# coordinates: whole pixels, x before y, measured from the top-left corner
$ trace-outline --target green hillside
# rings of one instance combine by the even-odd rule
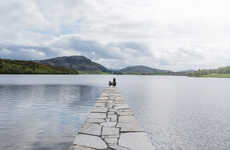
[[[78,71],[69,69],[62,67],[56,67],[44,64],[41,64],[30,61],[13,60],[5,59],[0,59],[0,74],[78,74]]]
[[[191,73],[189,73],[189,76],[200,77],[211,77],[226,78],[230,78],[230,66],[226,66],[228,67],[222,67],[215,69],[206,69],[195,71]]]

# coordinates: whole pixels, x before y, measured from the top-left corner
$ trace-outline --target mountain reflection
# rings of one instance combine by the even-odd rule
[[[0,149],[8,150],[12,150],[16,149],[21,150],[49,150],[53,149],[58,150],[68,149],[68,146],[72,143],[73,139],[74,131],[79,128],[84,121],[87,113],[95,102],[101,91],[101,89],[93,86],[77,85],[0,85]]]

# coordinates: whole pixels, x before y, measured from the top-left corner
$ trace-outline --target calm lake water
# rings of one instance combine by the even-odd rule
[[[195,78],[168,76],[122,76],[100,75],[0,75],[0,150],[67,150],[74,138],[75,132],[80,128],[99,95],[112,77],[116,77],[120,91],[134,111],[136,116],[148,134],[157,150],[225,150],[230,149],[230,93],[229,91],[230,79],[200,78]]]

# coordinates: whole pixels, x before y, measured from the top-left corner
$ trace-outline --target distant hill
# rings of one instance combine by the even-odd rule
[[[180,72],[183,73],[190,73],[195,71],[197,70],[190,69],[189,70],[185,70],[177,72],[180,73]]]
[[[94,62],[87,58],[83,56],[66,56],[62,57],[58,57],[44,60],[35,61],[42,64],[47,64],[52,66],[56,66],[63,67],[67,68],[84,72],[90,73],[94,72],[95,73],[110,72],[109,69],[108,69],[102,65],[98,64],[99,63]]]
[[[191,69],[190,70],[186,70],[175,72],[175,75],[182,76],[187,76],[192,73],[196,71]]]
[[[45,64],[41,64],[30,61],[13,60],[5,59],[0,59],[0,74],[78,74],[78,71],[73,70],[62,67],[58,67],[50,66]]]
[[[118,71],[122,74],[150,74],[148,75],[153,74],[168,74],[172,73],[172,71],[166,70],[162,70],[149,67],[141,65],[137,65],[139,66],[129,66]]]
[[[89,59],[83,56],[66,56],[62,57],[58,57],[49,59],[32,61],[11,60],[7,59],[0,59],[0,73],[9,73],[22,74],[26,73],[33,74],[76,74],[80,73],[95,74],[107,73],[116,74],[127,74],[148,75],[190,75],[195,72],[191,70],[184,71],[180,72],[175,72],[168,70],[164,70],[148,67],[143,65],[131,66],[121,69],[108,69],[102,65],[92,61]],[[229,69],[229,73],[230,71],[230,67],[223,70]]]

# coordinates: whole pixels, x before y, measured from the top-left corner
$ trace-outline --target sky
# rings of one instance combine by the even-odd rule
[[[166,69],[177,71],[191,69],[213,68],[230,65],[230,1],[228,0],[124,0],[22,0],[2,0],[0,3],[0,58],[31,60],[43,59],[61,56],[82,55],[104,65],[109,68],[117,69],[132,65],[146,65],[153,68]]]

